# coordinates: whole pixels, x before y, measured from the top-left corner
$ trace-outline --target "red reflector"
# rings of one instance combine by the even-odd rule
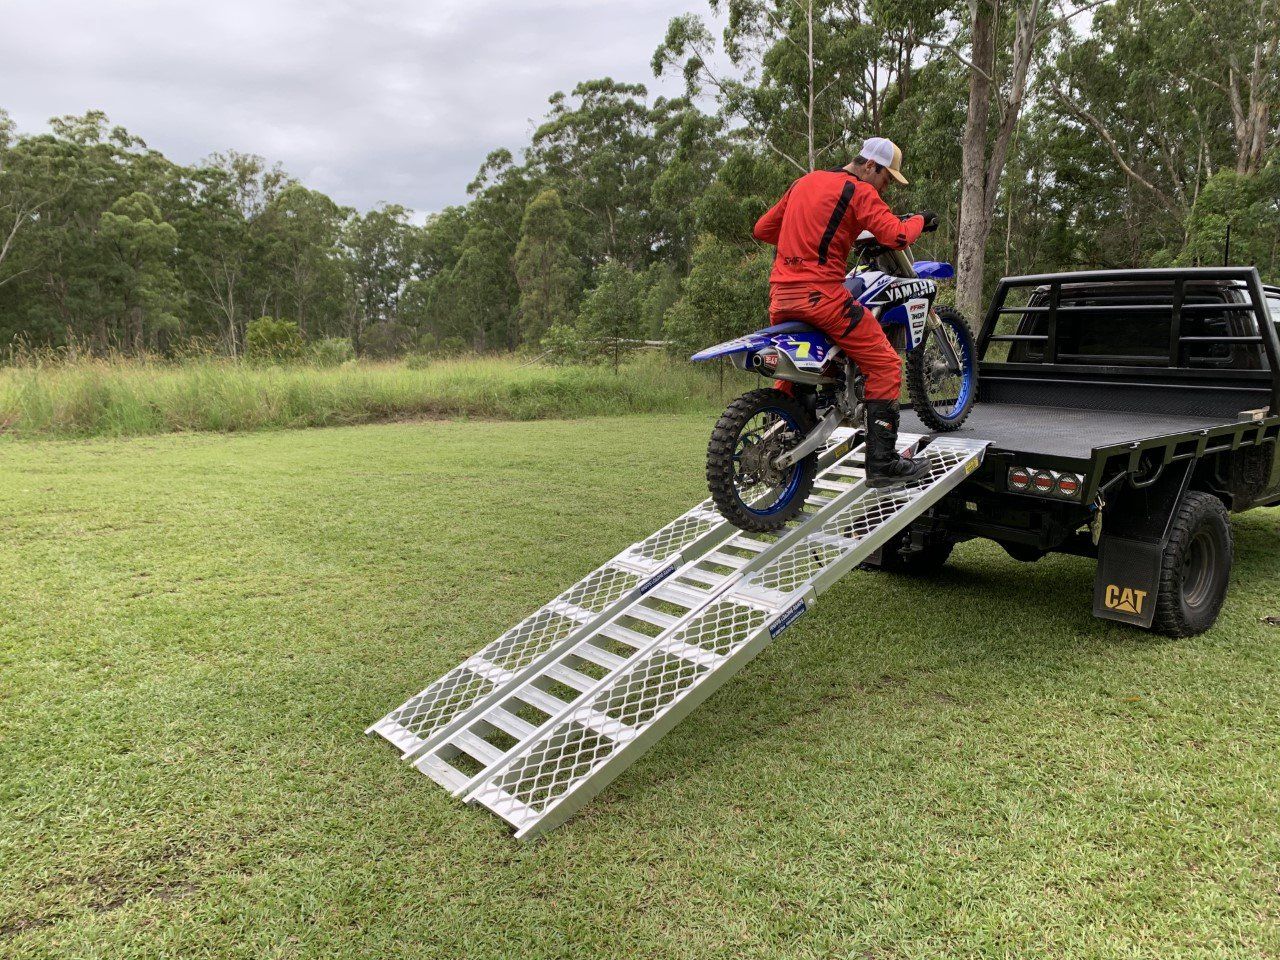
[[[1019,468],[1011,470],[1008,476],[1008,482],[1010,487],[1016,490],[1025,490],[1031,485],[1031,477],[1027,471]]]
[[[1073,497],[1078,494],[1080,487],[1080,483],[1077,477],[1070,475],[1063,475],[1059,477],[1057,484],[1058,492],[1064,496]]]
[[[1037,492],[1048,493],[1054,489],[1055,481],[1051,474],[1044,472],[1040,472],[1035,475],[1034,480],[1034,485]]]

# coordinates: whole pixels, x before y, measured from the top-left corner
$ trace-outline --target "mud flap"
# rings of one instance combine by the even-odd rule
[[[1099,545],[1099,558],[1095,585],[1093,613],[1096,617],[1119,621],[1149,629],[1153,623],[1164,545],[1159,542],[1126,539],[1116,536],[1104,536]]]
[[[1103,519],[1103,534],[1099,542],[1099,557],[1095,581],[1093,612],[1095,616],[1150,629],[1154,620],[1162,563],[1175,511],[1190,483],[1193,463],[1189,460],[1163,471],[1147,486],[1136,489],[1128,486],[1107,505]]]

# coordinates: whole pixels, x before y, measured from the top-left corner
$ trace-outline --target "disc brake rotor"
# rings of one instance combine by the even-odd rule
[[[741,437],[738,457],[740,486],[750,487],[762,484],[772,487],[783,485],[790,470],[774,467],[774,461],[789,449],[793,436],[790,431],[780,430],[762,440],[745,434]],[[764,426],[758,433],[763,433],[774,426],[775,421]]]
[[[772,461],[785,452],[785,444],[772,437],[769,441],[753,444],[743,452],[741,461],[743,474],[762,482],[773,484],[781,482],[783,474],[773,466]]]

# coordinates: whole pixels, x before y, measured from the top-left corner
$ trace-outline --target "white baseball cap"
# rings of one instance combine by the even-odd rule
[[[870,160],[889,170],[892,177],[898,182],[905,185],[909,182],[901,173],[902,150],[888,138],[872,137],[865,140],[858,154],[865,159]]]

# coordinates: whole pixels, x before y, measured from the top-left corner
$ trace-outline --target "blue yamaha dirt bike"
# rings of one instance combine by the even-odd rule
[[[771,388],[753,390],[736,399],[718,420],[708,447],[707,476],[712,497],[725,518],[746,531],[765,532],[779,529],[798,513],[813,487],[819,451],[839,426],[846,425],[865,431],[864,378],[854,362],[821,331],[802,322],[779,324],[698,352],[691,359],[701,361],[729,357],[738,368],[795,384],[793,397]],[[891,250],[878,244],[867,232],[855,244],[859,265],[846,276],[845,288],[874,315],[899,353],[906,356],[906,382],[912,406],[923,423],[933,431],[954,431],[961,426],[971,410],[977,391],[976,351],[971,330],[959,310],[935,306],[937,281],[955,276],[950,263],[914,260],[908,250]]]

